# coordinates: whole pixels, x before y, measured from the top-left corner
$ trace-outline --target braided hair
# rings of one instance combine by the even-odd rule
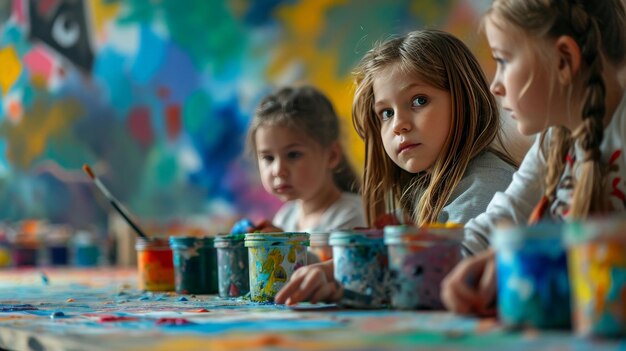
[[[581,53],[581,63],[580,78],[585,86],[582,107],[582,123],[576,130],[570,131],[563,127],[553,127],[547,152],[544,143],[547,131],[542,133],[541,140],[542,150],[547,159],[548,169],[545,179],[545,195],[551,202],[555,197],[558,184],[565,167],[565,158],[575,142],[583,150],[583,158],[576,160],[577,171],[574,186],[570,211],[571,218],[584,218],[591,214],[606,212],[609,208],[604,187],[606,172],[601,162],[600,146],[603,140],[606,87],[602,76],[603,68],[603,58],[614,64],[619,65],[623,63],[626,55],[626,16],[622,0],[585,1],[581,0],[495,0],[486,17],[498,17],[531,36],[543,38],[556,38],[563,35],[570,36],[579,46]]]

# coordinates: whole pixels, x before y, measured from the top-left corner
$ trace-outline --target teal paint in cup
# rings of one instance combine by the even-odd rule
[[[96,235],[88,231],[82,230],[76,232],[73,242],[74,248],[74,262],[77,267],[94,267],[99,265],[100,259],[100,247]]]
[[[184,237],[172,236],[169,240],[171,248],[173,252],[175,280],[175,289],[177,293],[184,294],[214,294],[218,292],[217,267],[216,249],[214,247],[214,238],[210,237]]]

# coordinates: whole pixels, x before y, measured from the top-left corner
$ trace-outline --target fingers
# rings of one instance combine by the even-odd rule
[[[493,253],[487,252],[486,254],[482,254],[474,257],[468,258],[460,263],[442,282],[442,287],[441,298],[446,308],[456,313],[462,314],[477,313],[484,311],[484,306],[487,306],[486,298],[481,295],[482,292],[479,284],[484,284],[485,289],[488,289],[493,282],[489,281],[482,282],[482,278],[485,268],[489,262],[493,260]]]
[[[309,267],[302,267],[294,272],[291,278],[288,282],[278,293],[275,297],[275,303],[282,304],[286,303],[287,299],[293,295],[299,288],[306,275],[307,269]]]
[[[320,269],[316,267],[313,268],[315,269],[311,269],[304,278],[298,290],[295,291],[290,298],[287,304],[291,305],[303,301],[308,300],[317,293],[321,290],[325,290],[326,281],[324,276]]]
[[[310,299],[315,296],[318,296],[316,302],[320,300],[320,296],[325,299],[330,294],[335,293],[335,289],[328,290],[327,285],[330,285],[326,279],[326,275],[323,268],[318,265],[314,265],[304,267],[296,271],[289,282],[278,293],[275,298],[275,303],[291,305]]]
[[[497,284],[497,280],[495,258],[491,258],[487,263],[481,279],[479,285],[479,293],[482,298],[483,305],[481,307],[481,315],[491,315],[495,314],[495,304]]]
[[[460,314],[470,314],[474,309],[479,299],[475,291],[468,287],[464,281],[454,277],[450,279],[446,278],[442,283],[442,289],[441,298],[443,303],[448,310]]]
[[[311,304],[312,303],[316,303],[320,301],[328,299],[333,294],[334,290],[334,285],[332,284],[325,284],[321,286],[315,291],[314,291],[310,299]]]

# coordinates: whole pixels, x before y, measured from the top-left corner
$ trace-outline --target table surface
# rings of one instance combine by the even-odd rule
[[[324,349],[361,350],[366,349],[413,350],[418,347],[422,350],[436,349],[525,350],[626,350],[626,342],[618,340],[597,340],[579,337],[569,331],[505,330],[493,319],[466,318],[443,312],[380,310],[354,310],[340,309],[332,305],[315,305],[305,304],[295,308],[268,304],[264,305],[252,303],[243,299],[223,299],[208,295],[183,295],[188,301],[181,301],[183,296],[172,293],[148,293],[137,290],[136,270],[102,269],[21,269],[0,271],[0,347],[23,350],[165,350],[296,349],[313,350]],[[63,316],[51,316],[56,312],[62,312]]]

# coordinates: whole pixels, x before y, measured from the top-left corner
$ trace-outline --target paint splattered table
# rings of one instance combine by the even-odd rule
[[[512,332],[504,330],[492,319],[481,320],[461,317],[442,312],[408,312],[385,310],[362,311],[337,309],[332,306],[315,307],[310,305],[297,309],[289,309],[283,306],[253,304],[242,299],[225,300],[212,296],[179,295],[167,293],[145,293],[136,289],[136,270],[46,270],[44,280],[40,270],[20,270],[0,271],[0,347],[23,350],[182,350],[233,349],[386,349],[395,350],[419,348],[423,349],[538,350],[546,349],[573,350],[605,350],[626,349],[626,344],[618,341],[602,341],[579,338],[568,332]]]

